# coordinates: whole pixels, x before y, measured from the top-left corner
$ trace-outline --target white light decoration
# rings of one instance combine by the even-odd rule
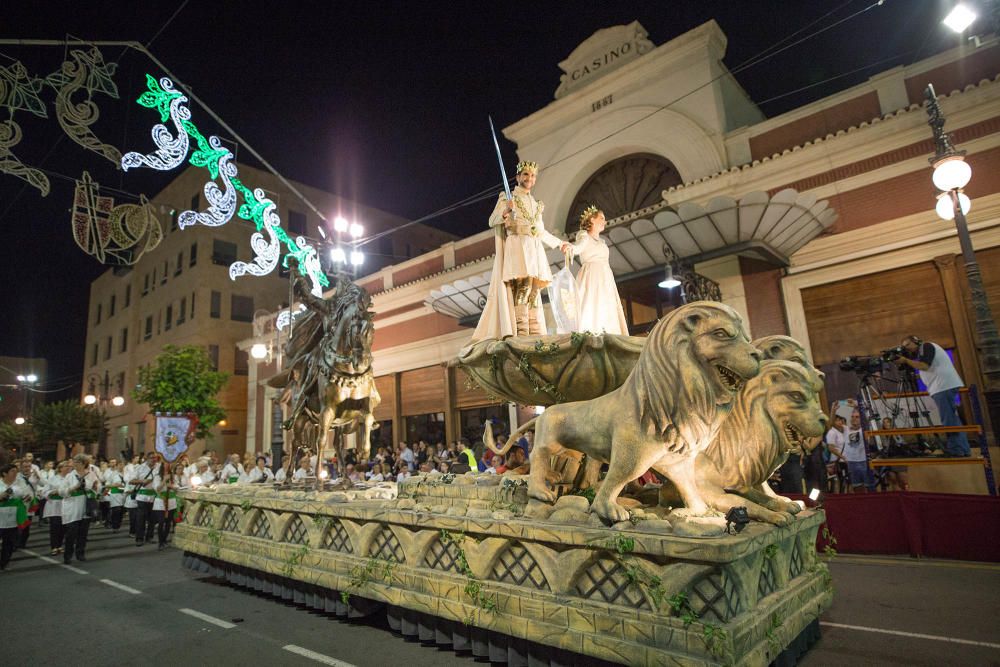
[[[949,192],[939,194],[936,206],[936,211],[939,217],[944,220],[951,220],[955,218],[955,213],[953,201]],[[963,214],[967,214],[971,208],[971,200],[963,192],[958,192],[958,198]]]
[[[116,396],[112,398],[112,405],[116,407],[120,407],[124,405],[125,401],[124,397],[120,396]]]
[[[330,256],[331,260],[336,263],[342,263],[346,262],[346,258],[345,251],[340,247],[338,246],[331,249]]]
[[[673,276],[672,266],[668,264],[666,268],[665,279],[658,283],[658,287],[668,289],[680,286],[682,282]]]
[[[966,186],[970,180],[972,172],[969,164],[960,156],[952,156],[935,163],[932,178],[933,183],[939,190],[946,191],[954,189],[960,189]]]
[[[26,421],[24,417],[16,417],[14,421],[16,425],[23,425]]]
[[[36,374],[30,374],[26,376],[26,381],[30,383],[32,383],[37,382],[38,378]]]
[[[363,226],[357,223],[350,224],[350,236],[353,238],[360,238],[363,234]]]
[[[360,251],[354,250],[351,253],[351,264],[354,266],[359,266],[363,264],[364,258],[364,253]]]
[[[347,232],[349,225],[347,220],[341,216],[337,216],[334,220],[334,230],[339,233]]]
[[[210,136],[208,140],[211,150],[211,156],[216,158],[218,175],[225,187],[223,191],[214,180],[208,180],[203,189],[206,199],[209,203],[209,207],[203,212],[198,212],[191,210],[181,212],[178,217],[178,228],[183,229],[196,223],[214,227],[226,224],[236,212],[237,194],[231,179],[236,178],[238,171],[236,165],[231,162],[234,157],[230,151],[222,146],[221,140],[216,136]],[[202,152],[198,151],[193,155],[192,160]]]
[[[173,82],[168,78],[164,77],[159,80],[164,98],[169,100],[169,116],[175,127],[176,137],[162,124],[155,125],[152,129],[152,138],[157,147],[156,151],[147,155],[132,151],[125,154],[121,160],[122,169],[127,171],[131,168],[145,166],[162,171],[169,171],[179,166],[187,155],[189,147],[189,136],[183,128],[182,123],[191,118],[191,112],[184,104],[188,101],[187,97],[173,89]],[[147,74],[147,83],[155,86],[155,79]],[[151,97],[150,103],[154,103]]]
[[[276,329],[280,331],[289,325],[293,317],[291,311],[287,310],[282,310],[277,316],[275,324]],[[300,304],[299,308],[294,314],[294,318],[297,319],[307,310],[306,306]]]
[[[97,397],[92,394],[86,394],[83,400],[85,404],[90,405],[94,405],[97,401]]]
[[[963,32],[977,19],[977,14],[964,4],[960,3],[954,7],[942,22],[953,31],[957,33]]]
[[[260,360],[267,357],[268,350],[266,345],[262,343],[256,343],[251,347],[250,354],[252,358]]]

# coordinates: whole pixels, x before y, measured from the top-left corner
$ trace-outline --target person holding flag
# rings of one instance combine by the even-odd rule
[[[19,540],[19,530],[27,526],[29,522],[26,502],[33,496],[29,489],[22,484],[18,478],[18,468],[13,464],[5,464],[0,469],[0,571],[5,571]]]

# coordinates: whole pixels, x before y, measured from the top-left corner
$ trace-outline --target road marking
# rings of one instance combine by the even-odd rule
[[[52,558],[43,556],[33,551],[26,549],[22,549],[23,552],[27,554],[37,558],[45,562],[56,565],[60,564],[58,561]]]
[[[969,645],[1000,649],[1000,644],[933,635],[883,629],[821,621],[820,625],[824,626],[868,632],[901,636]]]
[[[86,571],[64,563],[59,565],[63,568],[82,575],[86,575],[89,573]]]
[[[331,657],[323,654],[319,653],[294,645],[287,645],[282,648],[285,650],[333,667],[355,667],[354,665]]]
[[[113,581],[108,579],[101,579],[100,581],[105,584],[131,594],[136,595],[143,593],[138,590],[122,584]]]
[[[181,608],[180,612],[226,629],[231,629],[237,626],[233,624],[194,610],[186,608]]]

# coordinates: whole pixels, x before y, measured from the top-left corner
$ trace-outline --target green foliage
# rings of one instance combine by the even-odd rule
[[[677,617],[681,619],[685,626],[689,625],[699,618],[698,614],[691,608],[688,595],[684,590],[666,599],[667,603],[673,614]]]
[[[766,632],[766,636],[771,653],[776,655],[782,648],[780,639],[777,633],[782,624],[776,612],[771,615],[769,626]]]
[[[207,533],[207,537],[211,545],[211,556],[214,558],[219,558],[221,554],[221,542],[222,534],[218,529],[212,528]]]
[[[227,374],[215,371],[205,348],[192,345],[179,347],[168,344],[152,365],[139,369],[138,385],[132,393],[133,399],[148,404],[151,412],[195,413],[199,420],[196,437],[209,438],[209,430],[226,416],[216,396],[227,380]]]
[[[704,628],[702,638],[711,654],[716,657],[720,658],[726,656],[726,644],[728,637],[727,633],[723,628],[710,624],[704,624]]]
[[[252,501],[249,499],[244,499],[240,504],[241,510],[245,513],[249,512],[252,506]]]
[[[822,536],[825,542],[824,551],[827,562],[831,561],[837,554],[836,546],[837,540],[829,529],[825,524],[822,532]]]
[[[31,424],[37,444],[41,446],[55,446],[61,439],[66,445],[78,444],[88,444],[101,441],[107,428],[107,419],[104,413],[92,407],[82,406],[76,401],[67,400],[60,402],[36,406],[31,416]]]
[[[592,487],[585,489],[574,489],[566,495],[578,496],[585,497],[588,501],[591,506],[596,496],[596,490]]]
[[[283,575],[290,578],[294,575],[295,569],[298,565],[300,565],[303,559],[309,552],[309,546],[303,545],[292,553],[283,563],[282,570]]]
[[[632,555],[635,547],[634,538],[621,535],[616,535],[605,542],[604,547],[613,552],[617,560],[623,569],[624,574],[629,583],[637,586],[648,594],[653,604],[654,608],[658,610],[661,606],[666,596],[666,592],[660,577],[648,574],[636,561]]]
[[[481,610],[491,614],[496,613],[499,609],[498,597],[496,593],[491,596],[485,593],[481,582],[475,576],[468,562],[467,557],[461,545],[466,536],[461,532],[457,536],[445,529],[440,529],[440,542],[446,546],[450,544],[455,545],[457,552],[457,564],[462,574],[466,577],[465,594],[470,597],[475,605]],[[474,613],[465,618],[466,625],[471,625],[476,621]]]
[[[0,447],[14,449],[19,451],[23,447],[27,450],[32,450],[37,441],[36,434],[31,424],[27,423],[20,425],[15,424],[12,420],[5,422],[0,422]]]
[[[634,551],[635,543],[634,538],[621,535],[616,535],[608,540],[605,546],[609,549],[614,551],[619,555],[629,554]]]
[[[396,563],[392,560],[373,557],[369,557],[363,564],[359,564],[353,567],[350,572],[351,577],[348,588],[340,593],[341,601],[345,604],[349,604],[350,590],[360,590],[368,586],[370,582],[378,579],[390,586],[392,573]]]
[[[769,560],[774,558],[778,551],[778,544],[771,544],[766,547],[763,551],[765,559]]]

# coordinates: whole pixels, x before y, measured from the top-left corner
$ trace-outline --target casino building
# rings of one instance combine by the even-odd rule
[[[638,22],[599,30],[558,64],[563,73],[551,103],[502,130],[517,146],[518,158],[537,161],[542,167],[534,194],[545,203],[546,226],[557,234],[573,235],[579,212],[590,202],[606,211],[612,264],[632,334],[642,335],[664,314],[681,303],[681,291],[657,288],[667,265],[702,277],[685,285],[688,298],[715,283],[722,300],[743,314],[753,337],[786,333],[804,342],[827,375],[829,399],[851,396],[857,379],[837,368],[841,356],[878,353],[913,332],[950,350],[966,383],[982,386],[973,331],[974,322],[954,224],[937,218],[929,158],[935,150],[923,103],[925,86],[935,85],[950,133],[971,166],[969,226],[994,314],[1000,311],[1000,44],[996,37],[967,44],[911,64],[880,72],[863,83],[772,118],[766,118],[723,63],[727,38],[713,20],[663,44],[654,45]],[[468,222],[478,232],[358,280],[372,295],[376,312],[375,367],[382,403],[377,412],[383,442],[478,435],[484,418],[509,423],[524,419],[531,407],[498,404],[446,364],[468,342],[482,306],[491,269],[494,240],[485,220]],[[264,383],[275,367],[251,363],[248,381],[248,450],[263,450],[280,440],[279,409]],[[982,470],[931,472],[919,482],[943,490],[985,493]],[[256,342],[281,343],[273,335],[240,341],[244,350]],[[557,250],[550,259],[561,266]]]

